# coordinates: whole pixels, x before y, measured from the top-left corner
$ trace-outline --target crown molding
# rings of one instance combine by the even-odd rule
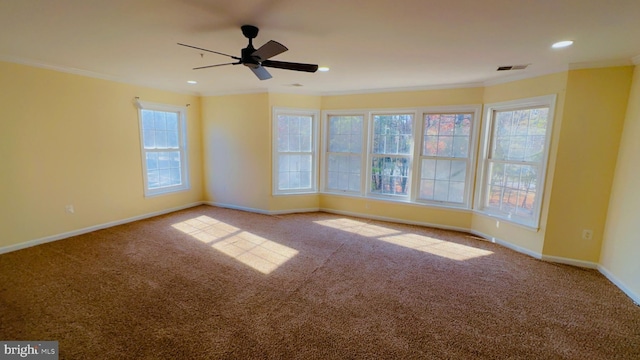
[[[181,94],[199,96],[199,92],[187,92],[145,83],[135,82],[129,81],[123,78],[112,75],[81,69],[58,65],[54,65],[26,59],[16,57],[1,55],[0,53],[0,61],[10,63],[27,66],[75,75],[96,79],[132,85],[145,87],[153,89],[168,91]]]
[[[633,65],[633,59],[616,59],[614,60],[607,60],[599,61],[585,62],[575,63],[569,64],[569,70],[589,69],[594,68],[614,67],[623,66],[628,66]]]
[[[374,89],[362,89],[354,90],[334,91],[322,92],[321,95],[324,96],[351,95],[397,92],[411,92],[435,90],[469,88],[482,87],[484,86],[482,82],[470,82],[468,83],[442,84],[436,85],[432,85],[409,87],[380,88]]]
[[[538,71],[532,70],[533,71],[524,70],[524,72],[513,75],[506,76],[501,78],[488,80],[482,83],[482,86],[490,86],[502,84],[541,76],[563,72],[568,70],[568,66],[561,66]]]

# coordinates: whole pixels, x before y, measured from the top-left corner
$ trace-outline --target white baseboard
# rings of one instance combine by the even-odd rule
[[[205,201],[204,204],[217,207],[243,211],[268,215],[271,213],[267,210],[255,208],[247,207],[236,205],[217,202],[207,201]]]
[[[598,269],[598,264],[593,262],[586,261],[554,256],[543,255],[541,260],[545,261],[564,264],[580,267],[594,269]]]
[[[6,253],[23,249],[38,245],[63,239],[115,226],[162,215],[189,208],[204,204],[202,201],[188,204],[159,211],[140,215],[129,218],[113,221],[63,233],[49,236],[3,247],[0,247],[0,254]]]
[[[608,269],[601,265],[597,265],[597,269],[610,281],[615,285],[628,296],[629,296],[636,305],[640,306],[640,294],[634,292],[622,281],[608,270]]]
[[[255,208],[247,207],[224,203],[207,201],[203,203],[205,204],[217,207],[243,211],[262,214],[269,215],[277,215],[297,213],[311,212],[315,212],[321,210],[318,208],[313,208],[293,209],[281,210],[273,211]]]
[[[475,230],[466,230],[467,232],[485,239],[486,240],[500,245],[515,251],[532,257],[538,259],[542,259],[542,254],[526,248],[510,243],[506,241],[483,233]]]
[[[375,220],[412,225],[424,226],[438,229],[458,231],[465,232],[469,233],[469,229],[458,227],[438,224],[416,221],[407,220],[403,219],[388,217],[345,211],[330,209],[320,208],[319,211],[335,214]]]

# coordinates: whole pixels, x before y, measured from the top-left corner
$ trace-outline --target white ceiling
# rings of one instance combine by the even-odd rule
[[[286,0],[0,0],[0,60],[47,67],[96,77],[182,92],[206,95],[263,91],[323,94],[362,92],[392,89],[416,89],[487,84],[585,66],[630,64],[640,53],[640,0],[330,0],[324,1]],[[237,56],[248,42],[239,29],[244,23],[258,26],[261,30],[254,42],[256,48],[273,38],[290,49],[271,60],[312,63],[332,68],[328,73],[306,73],[269,68],[272,79],[261,81],[244,66],[228,66],[199,70],[192,67],[234,61],[223,56],[178,46],[180,42]],[[526,70],[496,72],[498,65],[531,64]],[[561,50],[551,50],[551,43],[566,39],[575,40],[574,46]],[[186,80],[198,80],[196,85],[188,85]]]

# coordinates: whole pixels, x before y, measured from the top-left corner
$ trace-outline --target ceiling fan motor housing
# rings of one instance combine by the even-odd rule
[[[256,50],[252,47],[254,46],[249,45],[249,46],[243,49],[242,48],[241,59],[241,63],[246,66],[252,68],[256,68],[260,66],[260,62],[253,56],[252,55]]]

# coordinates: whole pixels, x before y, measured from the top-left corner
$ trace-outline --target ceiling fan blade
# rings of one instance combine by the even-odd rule
[[[216,64],[212,65],[204,66],[193,68],[193,70],[195,70],[209,68],[221,66],[230,65],[237,65],[241,63],[239,62],[231,62],[233,63],[228,63]]]
[[[271,40],[265,44],[251,54],[254,58],[255,56],[259,62],[263,61],[284,52],[288,50],[288,48],[281,44],[275,41]]]
[[[182,46],[191,48],[204,51],[213,53],[221,55],[230,57],[237,60],[240,60],[240,58],[238,57],[223,53],[215,51],[189,45],[181,43],[177,43],[177,44]]]
[[[261,80],[266,80],[272,78],[271,74],[263,67],[261,66],[257,66],[259,67],[250,67],[250,68],[257,77]]]
[[[266,60],[261,62],[261,66],[291,70],[309,72],[316,72],[318,68],[318,65],[314,64],[294,63],[290,62],[274,61],[270,60]]]

